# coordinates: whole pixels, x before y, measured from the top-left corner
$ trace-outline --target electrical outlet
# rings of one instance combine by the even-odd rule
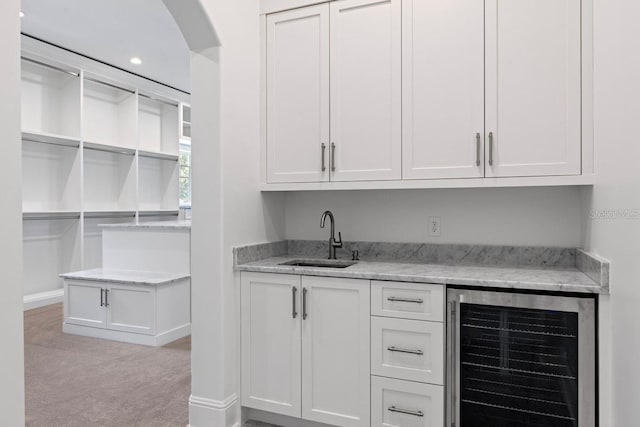
[[[429,226],[428,234],[429,236],[433,236],[437,237],[441,235],[441,224],[440,217],[429,217],[428,222],[428,228]]]

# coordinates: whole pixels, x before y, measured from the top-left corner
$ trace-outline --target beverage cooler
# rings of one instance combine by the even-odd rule
[[[456,289],[450,288],[447,293],[448,308],[447,373],[447,426],[464,427],[591,427],[596,426],[595,339],[595,300],[594,296],[572,297]]]

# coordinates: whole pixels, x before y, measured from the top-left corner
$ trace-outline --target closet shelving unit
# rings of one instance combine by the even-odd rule
[[[143,91],[136,83],[142,78],[129,78],[125,72],[107,70],[104,74],[99,72],[104,65],[87,64],[86,58],[75,62],[74,54],[61,55],[65,59],[72,59],[73,67],[52,58],[58,57],[23,51],[22,68],[22,130],[23,194],[23,251],[26,307],[34,307],[61,300],[63,289],[59,273],[101,267],[102,240],[100,224],[156,220],[177,217],[179,210],[178,177],[181,122],[180,106],[184,99],[174,99],[163,94],[164,86],[145,82]]]

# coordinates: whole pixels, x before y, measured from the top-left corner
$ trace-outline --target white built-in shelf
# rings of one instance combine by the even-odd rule
[[[141,94],[138,100],[138,120],[139,148],[142,152],[149,153],[161,153],[172,154],[177,156],[179,152],[179,116],[178,103],[173,102]]]
[[[139,193],[138,196],[138,210],[143,211],[167,210],[165,209],[178,210],[179,206],[179,201],[176,197],[179,183],[178,178],[179,164],[174,160],[167,160],[155,158],[143,157],[139,157],[138,166]]]
[[[37,220],[23,220],[23,283],[25,294],[34,294],[51,291],[62,288],[62,281],[58,275],[62,272],[75,271],[81,267],[82,263],[81,227],[78,213],[74,214],[72,219],[65,214],[58,217],[44,218]]]
[[[136,207],[136,167],[135,156],[99,150],[88,150],[84,149],[84,193],[83,197],[84,209],[88,211],[134,211]]]
[[[177,161],[179,160],[179,155],[177,154],[171,154],[159,152],[153,152],[149,151],[139,150],[138,152],[141,157],[153,158],[162,160]]]
[[[79,150],[70,146],[54,144],[45,144],[24,140],[22,144],[22,189],[23,211],[79,211],[81,207],[80,181],[81,179]]]
[[[74,148],[78,148],[80,145],[80,139],[76,137],[66,136],[40,132],[22,131],[22,140],[32,142],[55,145]]]
[[[65,272],[102,267],[102,235],[100,225],[176,218],[179,207],[179,152],[184,102],[188,100],[188,95],[147,80],[23,37],[22,83],[22,149],[24,274],[26,295],[57,295],[62,286],[58,275]]]
[[[136,117],[137,103],[137,98],[135,90],[127,87],[120,86],[114,83],[101,80],[97,77],[85,76],[83,96],[83,140],[110,146],[115,146],[135,149],[137,145],[136,141],[137,129]]]
[[[131,156],[135,155],[136,150],[134,148],[130,148],[106,144],[98,143],[87,141],[83,142],[83,147],[88,150],[91,150],[107,152],[124,155]]]
[[[22,129],[28,130],[33,134],[67,135],[71,138],[78,138],[80,134],[80,92],[81,84],[79,71],[59,65],[50,65],[38,60],[23,57],[21,64],[21,103]]]

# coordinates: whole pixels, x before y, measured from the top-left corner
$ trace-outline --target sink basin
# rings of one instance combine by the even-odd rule
[[[289,261],[279,264],[280,265],[303,267],[326,268],[345,268],[358,263],[353,261],[336,260],[322,259],[298,259],[296,260]]]

